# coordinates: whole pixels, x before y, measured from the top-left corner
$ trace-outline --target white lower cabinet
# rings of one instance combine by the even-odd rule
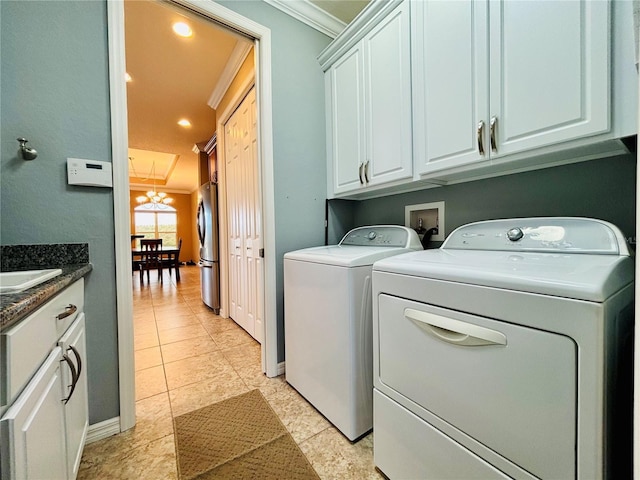
[[[88,428],[88,401],[86,367],[85,315],[82,311],[84,300],[84,284],[82,278],[49,301],[28,317],[2,333],[2,389],[2,416],[0,420],[0,479],[7,480],[76,479]],[[33,365],[33,359],[45,358],[38,366],[20,369],[20,365]]]
[[[73,371],[65,358],[62,378],[63,383],[66,441],[66,455],[69,478],[76,478],[80,463],[88,429],[88,399],[86,366],[83,362],[86,357],[85,322],[84,312],[79,317],[60,340],[59,345],[62,349],[62,353],[75,366]],[[73,373],[77,374],[74,382]]]
[[[60,348],[56,346],[23,392],[6,413],[0,422],[0,435],[2,439],[2,479],[50,479],[54,480],[68,478],[67,471],[65,435],[65,413],[61,400],[63,396],[61,369],[62,353]]]

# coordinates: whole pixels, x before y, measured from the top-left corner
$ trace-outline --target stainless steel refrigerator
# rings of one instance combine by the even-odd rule
[[[199,262],[201,282],[201,296],[204,303],[213,309],[215,313],[219,313],[220,307],[219,255],[217,184],[211,182],[201,186],[199,190],[201,199],[197,210],[197,227],[200,244],[200,258]]]

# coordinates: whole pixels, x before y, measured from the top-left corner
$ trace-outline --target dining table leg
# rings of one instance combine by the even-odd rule
[[[179,256],[176,252],[174,259],[174,264],[176,275],[176,281],[178,282],[180,281],[180,277],[179,264],[180,263],[179,258]]]

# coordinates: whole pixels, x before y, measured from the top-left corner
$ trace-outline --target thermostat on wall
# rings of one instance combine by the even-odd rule
[[[75,185],[105,187],[112,187],[112,167],[110,162],[99,161],[73,158],[67,158],[67,163],[68,185]]]

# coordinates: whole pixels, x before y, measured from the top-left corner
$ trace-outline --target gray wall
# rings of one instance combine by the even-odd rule
[[[404,208],[408,205],[440,201],[445,201],[445,225],[447,234],[457,227],[470,222],[491,219],[533,216],[575,216],[590,217],[608,221],[618,226],[626,237],[635,241],[635,191],[636,169],[635,155],[628,155],[591,161],[431,189],[358,202],[354,208],[354,226],[385,223],[404,224]]]
[[[90,422],[95,423],[119,415],[116,300],[114,258],[113,200],[111,189],[71,187],[66,184],[66,157],[75,157],[111,161],[107,54],[106,3],[90,1],[4,1],[0,1],[1,69],[0,243],[4,245],[87,242],[93,270],[86,278],[87,363],[90,403]],[[25,136],[39,153],[37,160],[27,162],[17,158],[17,137]]]
[[[119,412],[118,391],[117,326],[115,305],[114,237],[112,195],[111,189],[72,187],[66,185],[66,157],[76,157],[110,161],[110,149],[107,30],[105,1],[6,1],[0,2],[2,73],[2,99],[0,211],[0,244],[88,242],[94,270],[87,279],[87,325],[90,422],[95,423],[117,416]],[[329,38],[260,1],[222,2],[229,8],[271,29],[272,37],[272,60],[278,321],[279,332],[283,333],[283,286],[282,257],[285,252],[322,243],[324,239],[324,212],[326,168],[323,76],[316,57],[329,42]],[[16,159],[18,136],[25,136],[40,153],[38,159],[29,163]],[[278,345],[280,361],[284,359],[284,340],[282,334]]]
[[[324,213],[326,193],[326,160],[323,73],[316,58],[331,39],[261,1],[220,1],[222,5],[271,29],[272,55],[272,81],[275,202],[275,221],[277,277],[276,281],[279,341],[278,346],[278,361],[284,361],[283,254],[289,251],[324,243]]]
[[[360,202],[353,200],[333,199],[328,202],[328,221],[327,225],[328,229],[327,234],[327,244],[331,245],[339,243],[345,233],[356,226],[355,221],[355,211]]]

